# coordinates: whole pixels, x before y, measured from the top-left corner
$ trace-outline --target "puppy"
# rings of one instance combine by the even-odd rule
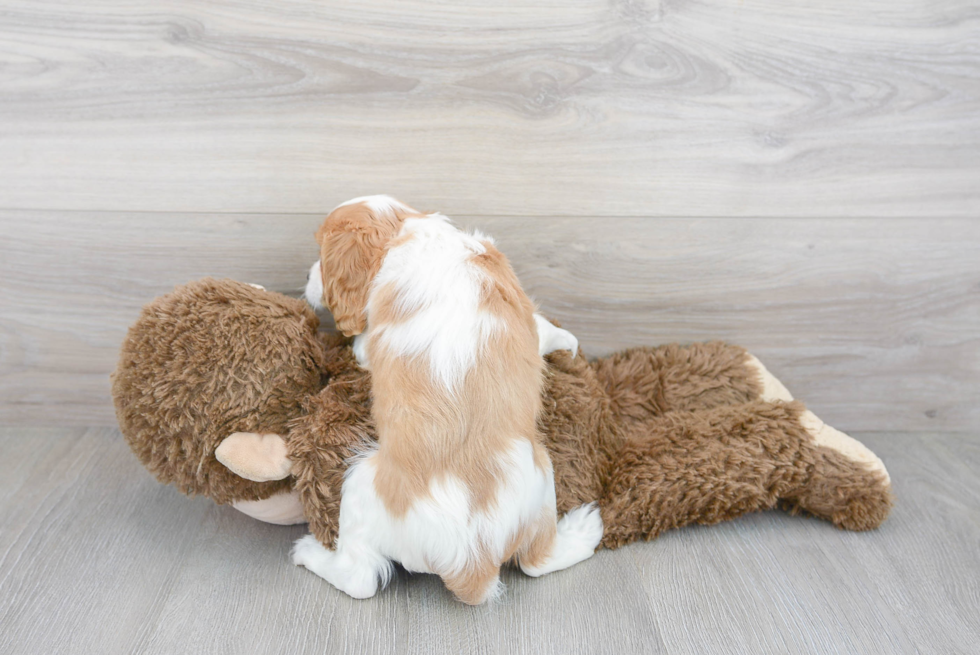
[[[573,336],[538,317],[506,259],[485,235],[463,233],[440,214],[422,214],[391,198],[375,196],[351,200],[331,212],[317,233],[322,259],[312,267],[306,297],[315,306],[326,304],[343,334],[354,335],[358,362],[372,372],[373,408],[379,442],[350,465],[343,487],[336,549],[330,552],[309,535],[295,543],[293,559],[355,598],[369,598],[388,581],[395,560],[410,571],[436,573],[461,601],[476,605],[502,593],[499,572],[502,563],[515,559],[525,573],[535,577],[573,565],[592,555],[602,536],[602,521],[595,505],[583,505],[557,521],[552,465],[535,429],[543,381],[542,351],[577,346]]]

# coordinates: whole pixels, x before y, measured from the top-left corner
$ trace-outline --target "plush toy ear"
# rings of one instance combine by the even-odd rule
[[[284,479],[291,474],[292,464],[288,457],[285,441],[278,435],[237,432],[224,439],[215,450],[215,456],[224,466],[242,478],[257,482],[262,482]]]

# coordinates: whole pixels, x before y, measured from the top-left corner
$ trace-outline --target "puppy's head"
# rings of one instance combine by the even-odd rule
[[[320,247],[320,260],[311,268],[305,295],[308,302],[315,307],[325,306],[332,312],[337,327],[345,336],[361,334],[366,327],[366,311],[371,285],[381,265],[390,243],[400,230],[405,218],[419,215],[415,210],[387,196],[372,196],[352,200],[337,207],[325,220],[315,235]]]

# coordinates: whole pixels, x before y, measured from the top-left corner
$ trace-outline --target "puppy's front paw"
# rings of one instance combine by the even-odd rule
[[[557,350],[570,350],[574,358],[578,350],[578,342],[576,337],[569,331],[556,326],[539,314],[535,313],[534,317],[537,329],[539,341],[539,353],[543,356],[548,354]]]
[[[579,346],[577,338],[570,331],[560,328],[556,328],[556,333],[553,335],[552,350],[570,350],[573,358],[577,355]]]

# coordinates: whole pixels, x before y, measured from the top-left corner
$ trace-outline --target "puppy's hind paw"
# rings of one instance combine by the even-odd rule
[[[312,569],[317,563],[324,561],[324,553],[330,554],[316,539],[312,534],[303,537],[296,541],[291,552],[291,558],[294,565],[301,566]]]
[[[589,503],[569,511],[559,521],[557,527],[557,541],[566,549],[570,556],[580,557],[576,562],[586,559],[592,555],[602,539],[604,528],[599,507],[594,503]]]

